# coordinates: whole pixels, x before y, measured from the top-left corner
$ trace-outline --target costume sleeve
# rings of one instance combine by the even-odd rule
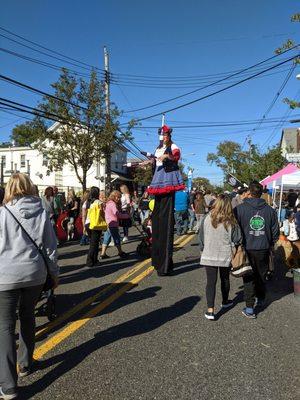
[[[179,161],[181,155],[180,153],[180,149],[178,148],[176,148],[172,150],[172,154],[174,159],[174,161]]]

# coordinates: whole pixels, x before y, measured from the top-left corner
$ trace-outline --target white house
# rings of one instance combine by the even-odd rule
[[[82,188],[73,167],[67,163],[63,166],[62,170],[50,172],[47,156],[47,151],[43,154],[37,150],[30,147],[17,147],[12,145],[11,147],[0,148],[0,168],[1,178],[5,184],[13,172],[17,171],[27,173],[31,179],[38,187],[41,192],[48,186],[56,186],[61,190],[65,191],[73,187],[75,191],[80,191]],[[111,162],[112,180],[119,183],[129,181],[126,176],[128,167],[124,166],[127,162],[127,150],[123,145],[118,145],[115,152],[112,155]],[[104,190],[105,180],[105,161],[103,158],[99,163],[95,162],[89,170],[87,174],[87,187],[96,186]],[[57,122],[48,129],[58,129]]]
[[[285,157],[285,159],[288,154],[299,154],[300,152],[300,128],[296,128],[292,127],[293,128],[286,128],[282,130],[281,142],[280,143],[281,148],[283,157]]]

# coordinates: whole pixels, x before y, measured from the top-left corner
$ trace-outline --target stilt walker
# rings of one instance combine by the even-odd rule
[[[178,164],[180,157],[180,150],[177,145],[173,143],[171,137],[172,129],[164,125],[159,130],[160,142],[152,158],[154,161],[154,173],[152,181],[148,189],[148,193],[155,196],[155,204],[152,216],[152,264],[155,268],[159,276],[169,275],[173,268],[173,257],[174,223],[174,204],[175,192],[185,188]],[[151,157],[148,153],[147,157]]]

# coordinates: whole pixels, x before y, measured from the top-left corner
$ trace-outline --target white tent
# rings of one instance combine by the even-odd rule
[[[277,189],[280,190],[280,198],[278,214],[279,218],[280,218],[281,211],[282,205],[282,195],[284,190],[294,189],[296,190],[300,190],[300,171],[296,171],[296,172],[285,175],[283,175],[276,180],[272,182],[271,182],[267,185],[268,189],[273,189],[273,199],[275,199],[275,194]]]

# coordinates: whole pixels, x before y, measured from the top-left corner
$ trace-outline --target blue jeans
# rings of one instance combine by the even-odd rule
[[[108,246],[111,240],[112,238],[113,240],[115,245],[118,246],[121,244],[120,236],[118,227],[111,227],[104,233],[103,244],[107,246]]]
[[[174,213],[176,230],[177,235],[186,234],[188,229],[188,215],[187,211],[177,211]]]
[[[187,210],[189,211],[189,230],[192,230],[194,225],[195,219],[196,221],[195,212],[191,209]]]

